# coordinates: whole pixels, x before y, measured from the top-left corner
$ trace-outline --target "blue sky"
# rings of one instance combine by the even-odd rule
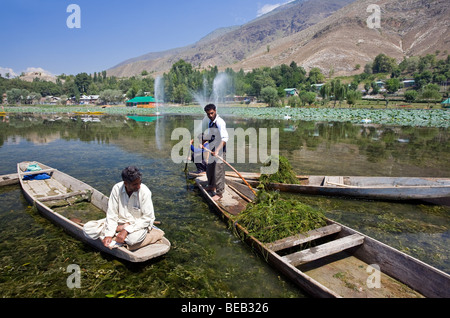
[[[4,0],[0,0],[0,35],[1,40],[0,59],[0,73],[4,76],[7,71],[12,75],[37,68],[41,68],[54,75],[64,74],[92,73],[108,69],[125,60],[151,52],[156,52],[192,44],[217,28],[244,24],[290,0],[128,0]],[[66,12],[70,4],[77,4],[81,11],[80,18],[81,28],[68,28],[67,21],[74,11]]]

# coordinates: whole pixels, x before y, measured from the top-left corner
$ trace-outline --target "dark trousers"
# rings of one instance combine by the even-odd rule
[[[206,162],[203,157],[203,153],[192,153],[191,158],[192,162],[194,162],[198,172],[202,172],[206,171],[206,166],[207,166]]]
[[[216,188],[216,194],[221,195],[225,192],[225,165],[222,161],[217,159],[216,157],[210,156],[207,166],[206,173],[208,181],[208,186]],[[226,153],[224,152],[220,155],[226,161]]]

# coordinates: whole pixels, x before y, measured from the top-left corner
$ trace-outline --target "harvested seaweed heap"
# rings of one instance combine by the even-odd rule
[[[276,165],[277,162],[279,168],[276,173],[270,175],[262,174],[259,179],[260,183],[266,188],[269,183],[278,183],[295,184],[299,184],[299,181],[294,172],[291,165],[288,160],[288,159],[282,156],[272,156],[262,165],[266,167],[273,166],[274,160]]]
[[[275,191],[267,192],[264,190],[260,190],[255,202],[248,204],[246,209],[237,216],[235,220],[240,224],[247,229],[248,232],[262,242],[267,243],[272,242],[301,233],[305,233],[309,231],[326,225],[325,217],[322,212],[308,205],[302,203],[296,200],[285,200],[280,198],[279,192]]]
[[[248,204],[245,210],[238,215],[235,220],[237,222],[247,229],[250,235],[252,235],[262,242],[267,243],[298,234],[307,232],[326,225],[326,218],[322,212],[310,206],[293,199],[286,200],[281,198],[279,191],[267,191],[266,187],[267,183],[274,182],[286,182],[293,183],[294,179],[298,182],[290,164],[286,158],[280,156],[279,163],[279,171],[275,174],[270,176],[262,175],[260,179],[259,192],[254,202]]]

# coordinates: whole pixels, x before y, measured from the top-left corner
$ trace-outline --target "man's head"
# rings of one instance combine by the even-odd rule
[[[211,121],[214,121],[216,117],[216,106],[213,104],[209,104],[205,106],[204,110],[208,117]]]
[[[131,193],[139,190],[141,184],[142,174],[137,167],[133,166],[132,166],[125,168],[122,172],[122,179],[124,182],[127,192]]]

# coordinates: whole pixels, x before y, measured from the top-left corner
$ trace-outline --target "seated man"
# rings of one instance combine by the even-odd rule
[[[195,148],[194,145],[194,140],[192,139],[190,143],[191,145],[191,161],[195,164],[197,169],[198,170],[193,173],[200,174],[206,174],[207,163],[206,163],[208,155],[210,155],[202,148]],[[201,136],[200,134],[199,139],[200,142],[203,147],[208,148],[208,143],[204,140],[202,138],[202,134]]]
[[[105,219],[87,222],[84,226],[84,232],[86,236],[92,239],[100,238],[105,247],[113,247],[116,243],[142,247],[144,240],[149,244],[154,243],[164,235],[163,231],[153,227],[155,219],[151,192],[147,186],[141,183],[141,179],[142,175],[138,168],[131,166],[122,171],[122,181],[114,186],[109,198],[107,214]],[[149,241],[148,234],[153,237]]]

